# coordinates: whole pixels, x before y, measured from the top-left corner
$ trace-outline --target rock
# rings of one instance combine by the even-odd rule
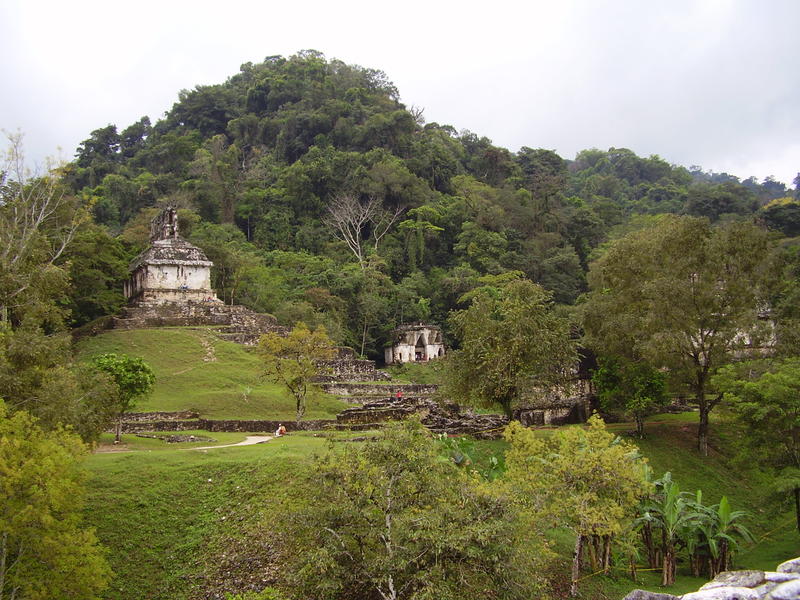
[[[796,558],[784,562],[779,565],[776,570],[777,572],[788,573],[795,573],[800,574],[800,558]]]
[[[764,598],[766,596],[775,588],[779,585],[779,583],[767,581],[763,584],[753,588],[753,590],[757,592],[760,598]]]
[[[734,586],[725,586],[708,589],[686,594],[681,597],[681,600],[758,600],[761,598],[756,591],[750,588]]]
[[[800,579],[796,579],[791,581],[785,582],[780,584],[772,590],[765,598],[765,600],[796,600],[800,599]]]
[[[639,589],[635,589],[628,594],[623,600],[678,600],[678,597],[670,594],[653,592]]]
[[[757,570],[742,570],[740,571],[727,571],[720,573],[710,582],[699,588],[701,591],[721,587],[737,587],[754,588],[760,585],[766,581],[764,572]]]
[[[800,573],[786,572],[765,572],[764,574],[766,582],[772,582],[781,583],[797,579],[800,579]]]

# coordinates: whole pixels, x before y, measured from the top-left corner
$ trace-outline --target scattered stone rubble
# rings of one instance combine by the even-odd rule
[[[317,376],[316,382],[322,384],[371,381],[386,381],[391,380],[391,375],[386,372],[377,369],[374,361],[356,358],[354,350],[347,347],[337,347],[337,357],[330,360],[318,361],[318,366],[324,374]],[[337,392],[328,392],[337,395],[347,395],[347,391],[341,394]]]
[[[800,558],[795,558],[779,565],[775,571],[747,570],[722,572],[711,581],[702,586],[698,591],[676,596],[670,594],[651,592],[637,589],[629,593],[623,600],[800,600]]]
[[[464,411],[456,404],[441,405],[428,396],[402,396],[370,401],[361,406],[347,409],[337,415],[337,422],[340,428],[355,430],[363,430],[379,428],[385,422],[406,419],[414,414],[419,415],[423,424],[434,433],[444,433],[454,435],[466,434],[481,438],[494,438],[500,436],[508,421],[505,416],[493,414],[481,415],[469,410]]]

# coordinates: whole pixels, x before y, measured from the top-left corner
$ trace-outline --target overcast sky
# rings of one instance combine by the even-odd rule
[[[472,131],[516,152],[522,146],[550,148],[569,160],[584,148],[626,147],[643,156],[657,154],[673,163],[761,178],[771,175],[789,186],[800,168],[800,0],[653,2],[639,0],[577,1],[416,1],[391,2],[348,0],[215,1],[5,0],[0,5],[1,77],[0,128],[24,131],[28,155],[38,161],[62,148],[62,157],[72,159],[76,147],[93,130],[113,122],[121,129],[146,114],[154,121],[173,105],[180,90],[224,81],[244,63],[310,48],[347,63],[382,69],[399,89],[403,103],[424,109],[425,119]]]

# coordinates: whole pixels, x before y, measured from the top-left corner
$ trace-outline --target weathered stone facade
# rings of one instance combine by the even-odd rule
[[[392,343],[385,348],[385,364],[392,364],[410,362],[423,362],[444,356],[445,350],[441,329],[438,327],[421,323],[400,326],[393,331],[392,338]]]
[[[124,286],[125,296],[131,304],[159,305],[164,304],[193,302],[204,303],[220,303],[211,287],[210,272],[212,264],[202,250],[179,236],[176,210],[169,206],[151,222],[150,246],[135,259],[130,266],[131,276]]]

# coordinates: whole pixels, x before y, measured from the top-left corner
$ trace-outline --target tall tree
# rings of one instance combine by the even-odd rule
[[[622,532],[627,522],[632,522],[636,507],[649,488],[646,478],[646,461],[635,446],[618,439],[606,429],[602,419],[595,415],[589,419],[588,428],[572,427],[560,429],[550,438],[537,437],[534,432],[514,422],[506,429],[505,438],[511,445],[506,455],[506,481],[529,509],[539,517],[556,526],[566,524],[575,535],[570,595],[576,596],[582,555],[588,550],[596,565],[607,571],[610,567],[610,547],[612,537]]]
[[[432,598],[446,600],[485,597],[507,600],[535,597],[541,582],[540,536],[522,547],[520,524],[512,504],[450,461],[442,459],[429,433],[419,422],[412,420],[388,426],[378,438],[360,445],[348,444],[348,448],[334,448],[317,460],[304,509],[291,508],[291,514],[281,520],[288,525],[287,545],[291,550],[291,575],[301,596],[332,600],[406,600]]]
[[[346,243],[348,248],[356,258],[363,270],[368,266],[368,251],[371,245],[373,251],[377,253],[379,243],[399,218],[403,211],[402,207],[398,207],[392,212],[384,209],[380,200],[373,196],[362,202],[355,194],[340,194],[333,198],[328,207],[328,212],[325,221],[335,237]]]
[[[285,386],[295,400],[296,408],[296,420],[298,425],[306,411],[308,401],[321,392],[314,379],[321,372],[320,361],[332,359],[336,353],[323,325],[311,332],[304,323],[299,322],[286,337],[272,331],[263,335],[259,343],[258,351],[263,361],[265,377],[271,381]]]
[[[643,358],[656,367],[665,368],[674,383],[690,392],[699,410],[698,448],[704,456],[708,451],[709,414],[722,398],[709,381],[716,369],[757,346],[769,333],[769,324],[760,318],[777,278],[768,232],[752,225],[741,223],[714,228],[703,218],[665,216],[652,227],[629,234],[612,245],[603,257],[592,264],[589,275],[590,290],[584,308],[586,343],[600,353],[613,354],[635,360]]]
[[[26,169],[21,134],[9,136],[9,143],[0,172],[0,271],[0,320],[21,321],[23,313],[30,313],[58,296],[66,284],[66,273],[55,264],[72,240],[79,226],[87,217],[75,198],[67,195],[56,172],[49,172],[40,177],[30,177]]]
[[[125,413],[131,411],[137,400],[151,392],[155,383],[155,374],[147,363],[141,358],[111,353],[107,353],[93,357],[93,363],[99,370],[108,374],[116,385],[116,409],[117,423],[115,439],[115,443],[120,443],[122,420]]]
[[[800,358],[796,357],[773,362],[760,361],[725,366],[712,380],[724,394],[726,403],[743,429],[742,441],[749,457],[754,457],[759,464],[773,474],[775,490],[791,495],[795,506],[798,532],[800,532]]]
[[[577,363],[575,344],[571,339],[567,321],[554,313],[551,294],[530,281],[508,274],[500,277],[484,278],[485,285],[470,294],[471,304],[467,309],[455,312],[450,318],[461,348],[449,353],[445,360],[446,378],[445,391],[457,400],[489,407],[499,405],[510,418],[526,392],[567,381]]]
[[[647,364],[605,358],[600,360],[600,365],[591,378],[596,388],[601,408],[609,413],[620,412],[633,416],[636,423],[637,434],[640,438],[644,436],[644,418],[664,403],[666,398],[665,375]]]

